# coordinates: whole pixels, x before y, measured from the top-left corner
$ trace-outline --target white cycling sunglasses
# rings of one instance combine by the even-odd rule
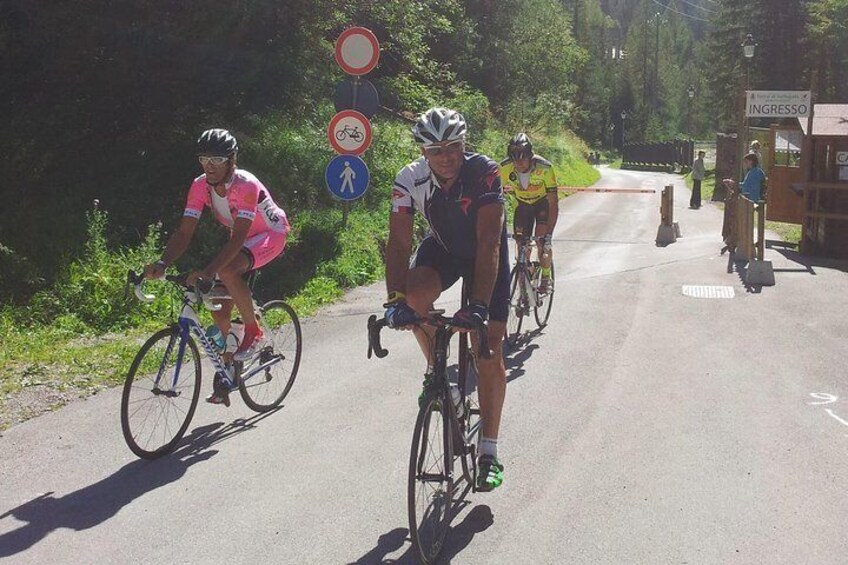
[[[205,165],[210,162],[214,165],[222,165],[228,161],[229,157],[219,156],[206,156],[200,155],[202,156],[198,156],[198,160],[201,165]]]

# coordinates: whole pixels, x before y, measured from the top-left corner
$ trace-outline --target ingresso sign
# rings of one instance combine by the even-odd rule
[[[808,116],[811,108],[811,98],[810,91],[747,91],[746,112],[747,117],[791,118]]]

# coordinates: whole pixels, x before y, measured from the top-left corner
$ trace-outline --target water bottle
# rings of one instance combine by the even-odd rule
[[[232,323],[226,339],[226,353],[234,353],[236,352],[244,337],[244,325],[239,321],[233,321]]]
[[[450,383],[449,388],[452,401],[457,414],[457,418],[463,418],[465,411],[465,407],[458,387],[455,383]]]
[[[218,351],[223,351],[226,345],[226,341],[224,336],[220,329],[215,325],[213,324],[206,329],[206,335],[209,340]]]

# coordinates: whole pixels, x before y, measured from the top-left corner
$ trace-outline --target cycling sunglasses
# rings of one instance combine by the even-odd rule
[[[205,165],[210,162],[214,165],[222,165],[228,161],[230,157],[220,156],[211,156],[199,155],[198,160],[201,165]]]
[[[464,142],[460,140],[441,146],[436,145],[424,148],[428,157],[436,157],[445,154],[450,154],[462,151]]]

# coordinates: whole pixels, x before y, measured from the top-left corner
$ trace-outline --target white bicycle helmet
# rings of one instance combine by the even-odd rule
[[[429,110],[421,115],[412,129],[415,141],[425,148],[438,143],[464,140],[467,132],[467,125],[465,119],[459,112],[445,108],[437,107]]]

